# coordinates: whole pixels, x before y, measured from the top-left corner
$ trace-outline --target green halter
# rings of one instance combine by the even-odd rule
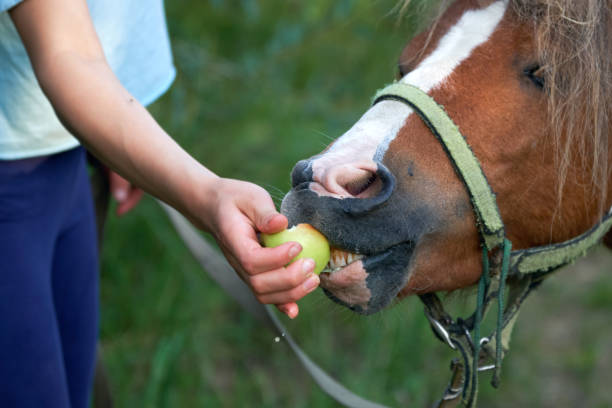
[[[445,310],[438,296],[434,294],[420,295],[425,307],[425,313],[437,337],[459,352],[460,358],[451,364],[453,375],[438,407],[453,407],[459,404],[465,407],[474,407],[477,401],[478,381],[478,372],[494,369],[492,385],[498,386],[502,360],[509,347],[509,340],[520,306],[527,296],[552,272],[574,261],[600,242],[612,226],[612,210],[596,225],[584,234],[563,243],[521,250],[511,251],[511,242],[506,239],[504,225],[500,215],[495,196],[482,170],[479,162],[456,125],[441,106],[427,94],[418,88],[407,84],[396,82],[377,92],[373,104],[386,100],[395,100],[409,105],[421,118],[442,145],[459,177],[463,182],[470,196],[483,251],[483,272],[478,285],[477,306],[475,311],[469,318],[453,320]],[[480,324],[491,303],[498,300],[497,327],[491,335],[480,338]],[[504,301],[506,279],[509,287],[508,300]]]

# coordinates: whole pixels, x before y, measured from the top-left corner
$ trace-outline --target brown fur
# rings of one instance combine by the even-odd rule
[[[591,175],[585,197],[587,201],[595,200],[598,204],[598,214],[602,213],[611,199],[608,186],[612,175],[612,160],[610,156],[610,133],[612,129],[612,23],[612,0],[511,0],[511,5],[519,20],[533,37],[535,50],[534,62],[539,62],[546,80],[548,121],[551,127],[555,163],[557,203],[564,201],[565,184],[577,160],[581,167],[580,171]],[[422,52],[409,51],[409,55],[427,54],[427,46],[437,30],[433,28],[427,36],[421,36],[411,43],[410,48],[421,46]],[[429,6],[441,10],[447,7],[448,0],[429,1]],[[407,14],[411,0],[404,0],[399,4],[400,15]],[[441,23],[441,12],[434,20],[434,27],[454,19],[445,16]],[[482,7],[487,6],[493,0],[474,0]],[[604,241],[612,249],[612,232]],[[408,61],[403,54],[400,61]]]
[[[447,85],[432,92],[432,96],[442,104],[467,138],[497,196],[509,238],[518,249],[567,240],[583,232],[595,223],[612,204],[609,179],[612,156],[608,142],[610,128],[612,92],[611,85],[609,1],[515,0],[495,34],[452,74]],[[442,148],[417,116],[412,116],[390,147],[389,165],[400,169],[406,157],[412,157],[426,180],[434,180],[441,188],[433,189],[426,183],[415,183],[408,187],[436,202],[441,215],[449,221],[447,227],[420,242],[413,265],[415,272],[403,294],[455,289],[475,283],[480,274],[480,255],[473,214],[469,213],[455,214],[458,207],[469,206],[467,193],[455,174]],[[434,49],[439,39],[467,8],[483,7],[484,2],[475,0],[464,0],[453,3],[431,31],[421,34],[402,53],[399,66],[406,73]],[[542,65],[546,83],[544,91],[537,90],[522,73],[524,68],[535,63]]]

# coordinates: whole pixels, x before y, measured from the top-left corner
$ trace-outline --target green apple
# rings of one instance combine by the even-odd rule
[[[325,236],[318,231],[309,224],[304,223],[274,234],[261,234],[261,238],[264,246],[269,247],[276,247],[288,242],[297,242],[301,244],[303,250],[288,263],[292,263],[299,259],[306,258],[312,258],[315,262],[314,273],[319,274],[325,267],[330,259],[330,249],[329,244]]]

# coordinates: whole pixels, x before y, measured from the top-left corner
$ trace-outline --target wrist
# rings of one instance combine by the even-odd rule
[[[190,200],[188,200],[188,217],[196,227],[207,232],[211,232],[215,229],[214,224],[215,215],[219,207],[220,189],[220,183],[222,178],[207,171],[197,179],[197,182],[192,184],[190,194]]]

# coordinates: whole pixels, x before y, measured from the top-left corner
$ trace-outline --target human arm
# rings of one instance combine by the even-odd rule
[[[95,155],[107,165],[135,184],[179,210],[198,227],[214,235],[228,259],[246,283],[250,285],[259,300],[265,303],[281,304],[280,308],[292,317],[297,314],[296,301],[309,291],[303,286],[309,278],[318,284],[318,277],[303,271],[304,261],[297,262],[286,268],[282,267],[292,258],[296,244],[286,244],[277,248],[262,248],[257,241],[256,230],[269,233],[278,231],[286,227],[288,221],[276,211],[269,195],[261,188],[249,183],[219,177],[188,155],[156,122],[142,105],[122,86],[109,67],[93,26],[84,0],[25,0],[9,12],[24,43],[41,87],[65,126]]]

